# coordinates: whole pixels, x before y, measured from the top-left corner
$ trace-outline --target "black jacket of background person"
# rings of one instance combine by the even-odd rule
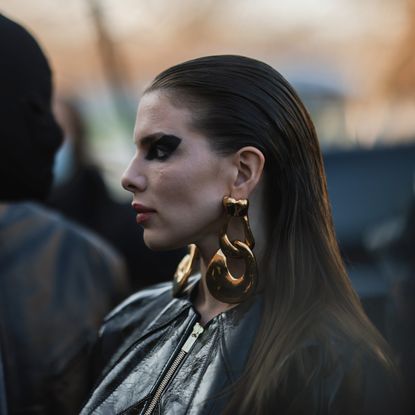
[[[181,298],[173,298],[171,283],[161,284],[135,294],[124,302],[106,318],[95,351],[97,380],[95,389],[81,414],[144,414],[160,385],[177,363],[176,359],[199,317],[192,305],[193,288],[199,283],[196,277]],[[380,366],[356,345],[333,334],[333,354],[324,349],[318,341],[310,338],[295,352],[312,360],[314,369],[311,379],[307,381],[297,378],[293,369],[284,389],[276,391],[273,403],[264,414],[299,415],[368,415],[399,414],[396,385]],[[252,300],[218,315],[209,322],[188,353],[177,367],[157,402],[152,413],[173,415],[190,414],[220,414],[229,399],[229,386],[240,377],[261,318],[261,298],[257,296]]]
[[[0,15],[0,331],[1,371],[4,375],[0,410],[13,414],[74,414],[78,411],[85,393],[86,348],[100,325],[102,317],[124,296],[126,280],[123,264],[117,254],[102,241],[69,222],[29,201],[41,201],[48,194],[52,180],[52,169],[55,153],[62,140],[62,133],[51,111],[52,86],[50,69],[47,60],[34,38],[20,25]]]
[[[127,289],[124,265],[117,254],[104,242],[92,234],[35,204],[28,203],[0,204],[0,338],[4,364],[9,413],[40,414],[76,414],[87,392],[88,345],[94,338],[105,314],[126,295]]]

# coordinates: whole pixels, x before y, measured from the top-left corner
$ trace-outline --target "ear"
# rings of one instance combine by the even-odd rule
[[[263,172],[265,162],[265,158],[262,152],[258,149],[252,146],[242,147],[234,156],[233,161],[237,171],[237,175],[232,186],[231,192],[231,196],[237,199],[247,199],[250,194],[254,189],[260,180]]]

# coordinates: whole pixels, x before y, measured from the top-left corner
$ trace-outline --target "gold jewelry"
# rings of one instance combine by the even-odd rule
[[[220,236],[220,248],[209,263],[206,273],[206,280],[209,291],[216,299],[222,302],[234,304],[242,302],[251,296],[255,290],[258,278],[256,259],[252,251],[255,242],[249,225],[248,214],[249,202],[245,199],[239,201],[225,195],[223,202],[228,218]],[[238,240],[230,241],[227,231],[231,217],[237,217],[241,219],[244,228],[245,240],[244,242]],[[231,275],[227,266],[227,257],[243,259],[245,263],[245,273],[236,278]]]
[[[198,250],[196,245],[192,244],[188,246],[189,252],[183,258],[180,262],[178,266],[174,275],[173,286],[173,296],[177,297],[184,288],[186,284],[188,279],[192,273],[193,266],[198,256]]]

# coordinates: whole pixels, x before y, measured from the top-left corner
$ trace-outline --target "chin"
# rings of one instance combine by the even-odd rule
[[[146,246],[150,249],[154,251],[165,251],[177,249],[182,248],[188,244],[182,242],[170,240],[166,238],[157,238],[153,236],[146,234],[146,232],[144,229],[143,239]]]

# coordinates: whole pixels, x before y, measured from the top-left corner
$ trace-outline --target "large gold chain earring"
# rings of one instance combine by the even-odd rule
[[[196,260],[198,256],[198,250],[195,244],[189,245],[189,250],[188,254],[183,257],[178,266],[175,273],[173,283],[173,296],[178,297],[184,288],[191,274]]]
[[[209,263],[206,273],[206,280],[209,291],[216,299],[222,302],[234,304],[242,302],[251,296],[255,291],[258,278],[256,259],[252,251],[255,242],[249,225],[248,214],[249,203],[247,199],[237,200],[226,196],[223,200],[224,207],[228,216],[227,221],[222,230],[220,237],[220,248]],[[231,217],[237,217],[241,219],[244,230],[245,237],[244,241],[236,240],[230,241],[227,231]],[[238,277],[231,276],[227,264],[227,257],[241,259],[245,261],[245,273]]]

